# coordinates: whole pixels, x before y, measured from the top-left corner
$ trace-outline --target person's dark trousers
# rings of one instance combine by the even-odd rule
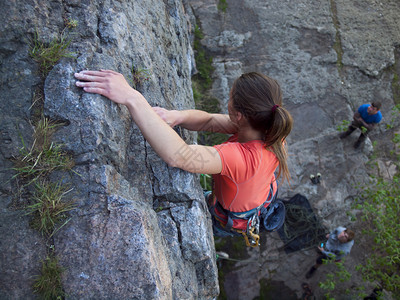
[[[317,269],[317,268],[323,264],[323,260],[329,259],[329,257],[324,254],[322,254],[317,258],[316,263],[313,267],[312,265],[311,269],[306,273],[306,278],[308,279],[312,277]]]
[[[324,263],[324,260],[330,260],[330,258],[326,255],[322,253],[316,260],[316,265],[320,266],[321,265]]]
[[[350,125],[347,130],[348,131],[343,132],[340,136],[341,139],[346,138],[348,136],[353,133],[353,131],[358,127],[352,127],[354,126]]]
[[[364,128],[362,123],[357,121],[353,121],[349,128],[351,127],[353,132],[356,128],[360,128],[361,132],[361,133],[358,139],[354,145],[354,148],[358,148],[366,139],[369,132],[369,130],[365,128]]]
[[[362,131],[358,139],[354,145],[354,148],[358,148],[365,140],[367,136],[368,132],[367,130],[364,134]]]
[[[340,136],[341,139],[345,138],[351,134],[358,128],[360,128],[361,132],[361,133],[358,139],[354,145],[354,148],[358,148],[365,140],[369,132],[369,130],[363,131],[363,124],[360,122],[353,120],[353,121],[351,124],[348,128],[346,132],[343,132]]]
[[[348,126],[348,128],[346,132],[343,132],[340,136],[341,139],[345,138],[351,134],[358,128],[362,129],[361,128],[362,125],[364,125],[360,122],[353,120],[350,126]]]

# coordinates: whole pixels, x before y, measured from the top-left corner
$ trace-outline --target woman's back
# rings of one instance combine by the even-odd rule
[[[275,154],[265,148],[263,141],[259,140],[255,140],[244,143],[238,143],[236,134],[225,143],[214,147],[219,152],[222,162],[222,170],[220,174],[213,175],[214,183],[214,194],[223,208],[233,212],[242,212],[250,210],[264,203],[268,196],[270,191],[270,184],[274,183],[276,191],[276,186],[274,172],[278,165],[278,161]]]

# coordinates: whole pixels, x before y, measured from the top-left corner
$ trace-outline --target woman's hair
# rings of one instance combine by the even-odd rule
[[[242,75],[234,81],[231,93],[233,103],[233,107],[244,115],[254,129],[265,132],[264,140],[266,148],[272,151],[276,156],[279,162],[279,167],[278,178],[282,175],[283,179],[289,180],[290,176],[287,161],[287,152],[284,145],[284,141],[291,131],[293,123],[292,115],[282,106],[282,94],[281,89],[277,81],[265,75],[255,72],[251,72]]]
[[[355,235],[355,234],[352,230],[348,229],[346,229],[345,232],[346,232],[348,237],[347,238],[347,242],[349,242],[353,240]]]

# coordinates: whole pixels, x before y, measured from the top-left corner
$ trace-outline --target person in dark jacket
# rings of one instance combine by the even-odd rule
[[[317,258],[316,263],[308,272],[306,275],[306,278],[310,278],[314,273],[318,267],[319,267],[323,264],[323,260],[330,260],[339,261],[345,256],[349,254],[354,243],[354,232],[349,229],[342,227],[338,227],[331,233],[326,235],[327,239],[328,239],[325,245],[322,245],[318,248],[321,253],[321,255]]]

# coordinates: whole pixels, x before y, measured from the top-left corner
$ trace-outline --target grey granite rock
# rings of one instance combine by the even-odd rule
[[[18,187],[12,178],[12,156],[17,156],[22,145],[21,136],[28,146],[32,145],[31,105],[35,89],[41,87],[44,93],[43,114],[53,120],[66,122],[53,136],[53,141],[62,145],[74,158],[75,166],[72,173],[55,172],[50,178],[70,184],[73,190],[68,196],[77,206],[70,214],[71,220],[54,235],[51,241],[61,266],[66,268],[61,278],[67,299],[209,299],[218,295],[218,279],[210,220],[197,176],[177,169],[170,168],[155,154],[133,122],[126,108],[118,106],[101,96],[86,94],[75,86],[74,72],[84,69],[113,69],[132,79],[131,69],[147,69],[149,77],[135,86],[153,105],[177,109],[194,108],[190,77],[194,71],[193,51],[190,44],[190,23],[182,2],[177,0],[159,1],[27,1],[19,3],[10,2],[2,4],[1,15],[7,21],[0,31],[1,83],[0,121],[1,141],[0,171],[1,225],[1,253],[0,294],[8,298],[35,299],[31,286],[34,275],[40,274],[40,260],[46,256],[45,241],[29,227],[29,217],[25,216],[23,210],[11,207]],[[43,81],[39,76],[37,63],[28,55],[29,45],[35,31],[42,42],[49,42],[63,32],[68,32],[71,43],[68,49],[76,59],[62,58]],[[196,135],[177,128],[180,135],[189,143],[195,141]],[[77,20],[77,28],[64,29],[64,20]],[[158,205],[171,204],[159,212]]]

